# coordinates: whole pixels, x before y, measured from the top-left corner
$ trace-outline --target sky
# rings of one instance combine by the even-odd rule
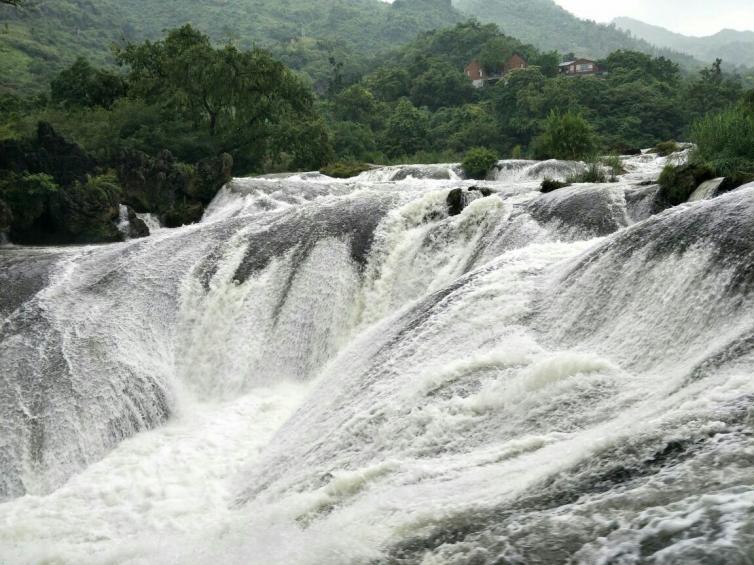
[[[554,0],[559,4],[577,16],[607,23],[617,16],[626,16],[635,18],[651,24],[658,25],[679,33],[698,36],[714,34],[724,28],[743,30],[754,30],[754,0],[570,0]]]

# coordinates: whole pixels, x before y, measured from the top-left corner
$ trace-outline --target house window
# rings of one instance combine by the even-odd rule
[[[581,73],[586,72],[592,72],[593,70],[593,64],[591,63],[581,63],[583,64],[578,64],[576,70]]]

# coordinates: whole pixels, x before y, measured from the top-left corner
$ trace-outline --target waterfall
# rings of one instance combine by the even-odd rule
[[[385,167],[343,181],[315,173],[235,179],[221,190],[198,224],[106,246],[49,248],[6,247],[0,255],[0,562],[15,563],[562,563],[747,563],[754,551],[754,445],[751,408],[754,388],[754,185],[663,211],[657,203],[657,176],[669,159],[644,155],[623,159],[627,173],[605,185],[580,184],[543,195],[537,189],[542,177],[560,178],[584,167],[570,162],[503,161],[488,181],[463,180],[457,165]],[[448,206],[460,189],[462,210]]]

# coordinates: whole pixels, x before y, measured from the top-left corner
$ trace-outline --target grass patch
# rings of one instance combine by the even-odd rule
[[[571,183],[602,183],[613,182],[615,178],[609,178],[600,162],[593,162],[588,164],[586,170],[580,173],[574,174],[567,177],[566,182]]]
[[[364,163],[350,162],[337,162],[322,168],[319,172],[330,177],[342,179],[355,177],[362,173],[371,169],[370,165]]]
[[[661,142],[656,145],[651,152],[658,154],[659,156],[666,157],[672,154],[677,152],[681,149],[677,142],[673,140],[669,141]]]

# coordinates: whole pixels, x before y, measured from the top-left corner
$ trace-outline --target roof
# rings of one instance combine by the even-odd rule
[[[591,63],[596,64],[596,61],[590,59],[582,58],[577,58],[577,59],[570,61],[564,62],[559,65],[561,67],[569,66],[573,64],[580,63]]]

